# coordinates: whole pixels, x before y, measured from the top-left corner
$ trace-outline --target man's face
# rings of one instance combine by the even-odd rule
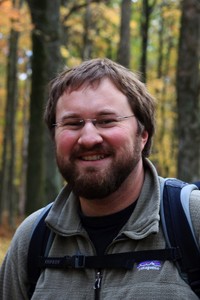
[[[127,178],[137,169],[137,165],[141,159],[141,153],[147,140],[148,136],[146,131],[139,135],[137,121],[134,116],[118,122],[114,122],[113,126],[93,124],[89,119],[104,119],[110,121],[122,116],[129,116],[133,115],[131,108],[125,95],[120,92],[112,83],[109,79],[103,79],[98,86],[91,86],[70,92],[66,92],[59,98],[56,110],[56,122],[61,123],[70,124],[70,126],[57,126],[55,133],[56,156],[59,169],[66,181],[71,184],[74,192],[79,196],[88,199],[98,199],[103,198],[116,191]],[[76,118],[86,119],[85,126],[76,126]]]

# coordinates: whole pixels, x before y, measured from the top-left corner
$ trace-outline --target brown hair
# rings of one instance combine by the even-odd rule
[[[49,98],[46,107],[44,117],[47,125],[53,138],[54,138],[55,128],[51,125],[55,124],[56,107],[58,99],[66,90],[71,91],[100,82],[102,78],[109,78],[112,82],[127,98],[132,110],[139,122],[138,123],[142,124],[149,135],[148,140],[143,151],[143,156],[148,156],[150,152],[152,141],[152,137],[155,130],[155,106],[153,97],[148,92],[144,84],[138,79],[137,75],[124,67],[106,58],[102,59],[98,58],[96,59],[92,59],[84,62],[78,66],[71,69],[67,69],[62,72],[50,83]]]

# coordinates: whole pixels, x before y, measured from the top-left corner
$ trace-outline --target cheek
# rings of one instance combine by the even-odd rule
[[[112,135],[110,138],[110,142],[112,139],[112,147],[116,149],[116,154],[121,155],[127,156],[127,155],[134,152],[135,151],[137,151],[141,153],[144,147],[144,139],[140,136],[137,135],[137,131],[132,129],[133,128],[123,128],[123,130],[115,132],[113,131]]]
[[[56,150],[57,154],[62,155],[64,155],[69,154],[72,149],[73,148],[76,141],[75,137],[72,135],[67,134],[63,132],[62,132],[55,134],[55,138]]]
[[[135,137],[133,133],[128,130],[119,130],[119,129],[115,131],[115,130],[112,131],[112,135],[109,136],[109,143],[112,144],[113,148],[114,148],[117,150],[123,149],[122,150],[126,149],[130,147],[133,148],[134,141]]]

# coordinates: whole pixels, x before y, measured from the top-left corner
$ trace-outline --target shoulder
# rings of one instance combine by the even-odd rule
[[[2,264],[0,270],[0,298],[4,297],[6,299],[27,299],[27,284],[28,286],[27,277],[27,256],[29,244],[33,228],[36,221],[42,210],[38,210],[26,218],[21,224],[16,231],[12,240],[10,246]]]
[[[28,239],[29,240],[31,234],[35,223],[41,212],[42,212],[43,208],[39,210],[38,210],[27,217],[20,225],[17,229],[12,242],[14,242]]]
[[[42,210],[43,209],[40,209],[29,216],[20,224],[15,233],[11,242],[7,255],[7,259],[13,260],[14,257],[17,262],[17,260],[21,260],[22,256],[24,259],[27,255],[28,248],[30,240],[34,225],[36,221]]]

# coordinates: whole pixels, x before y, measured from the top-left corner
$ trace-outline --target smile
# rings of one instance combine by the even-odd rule
[[[87,155],[89,156],[85,156],[81,157],[82,160],[87,161],[93,161],[100,160],[105,158],[105,155]]]

